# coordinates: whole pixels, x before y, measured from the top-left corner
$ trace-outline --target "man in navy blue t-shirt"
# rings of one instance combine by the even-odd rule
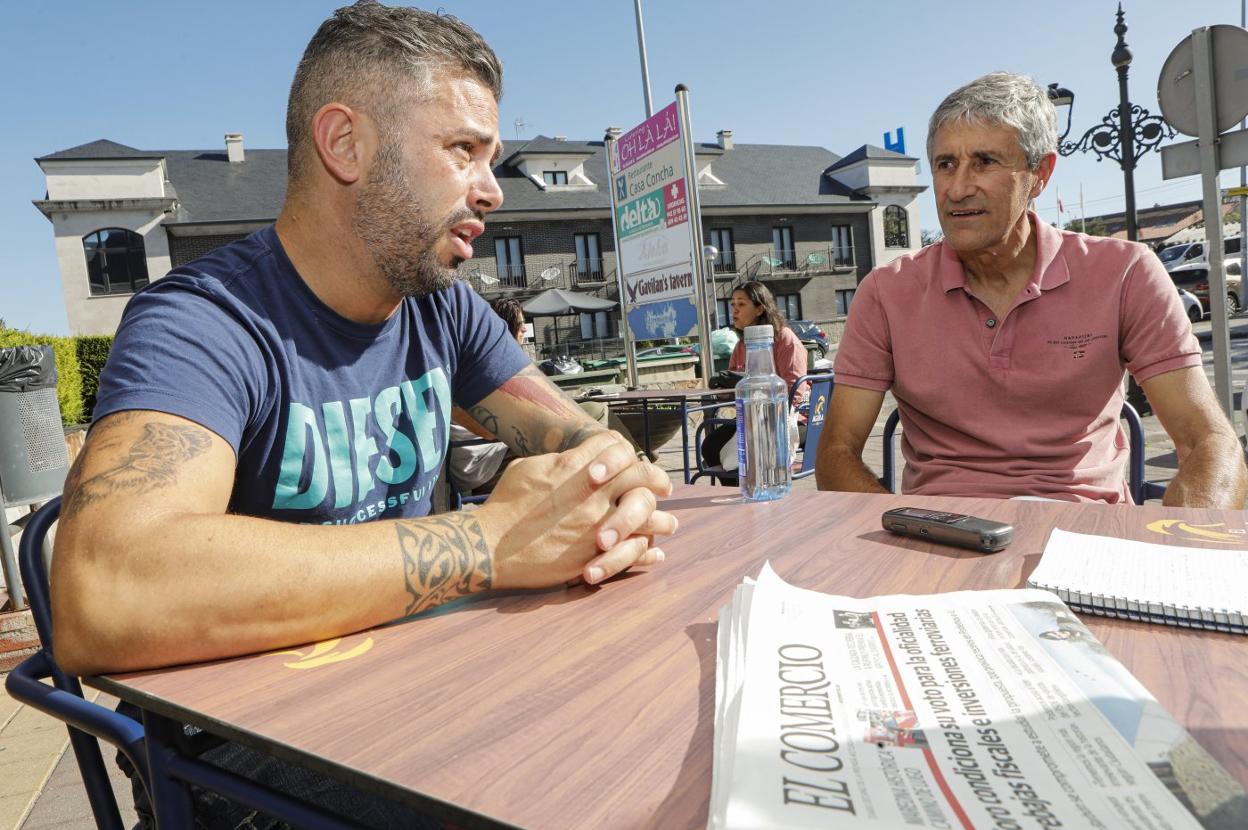
[[[288,110],[289,186],[277,223],[168,274],[130,301],[101,381],[94,427],[67,481],[54,567],[56,654],[66,670],[85,674],[209,660],[353,632],[489,588],[547,587],[580,577],[595,584],[631,565],[662,561],[653,538],[674,531],[676,520],[654,506],[671,488],[667,475],[636,458],[627,442],[591,421],[533,367],[486,304],[453,275],[503,197],[491,169],[501,149],[496,116],[502,70],[488,44],[454,18],[364,3],[338,11],[315,35],[297,70]],[[452,406],[460,406],[525,458],[508,469],[487,505],[474,512],[429,517],[430,491],[443,461]]]

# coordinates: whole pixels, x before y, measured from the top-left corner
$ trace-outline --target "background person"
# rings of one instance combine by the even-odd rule
[[[733,289],[730,305],[731,322],[739,338],[733,349],[728,368],[730,372],[744,372],[746,364],[744,334],[745,327],[756,325],[771,325],[774,333],[773,356],[776,372],[790,389],[797,379],[806,373],[807,353],[799,338],[788,327],[775,302],[773,294],[767,286],[757,281],[749,281]],[[719,425],[708,431],[700,449],[704,466],[721,466],[730,471],[737,470],[736,435],[735,426]],[[796,422],[790,411],[790,449],[795,448],[797,439]],[[737,480],[724,478],[725,485],[736,485]]]
[[[1202,354],[1172,283],[1155,254],[1141,244],[1062,231],[1043,222],[1028,207],[1050,180],[1056,159],[1056,115],[1045,90],[1024,76],[993,72],[953,92],[938,107],[930,120],[927,146],[943,240],[874,270],[859,286],[836,357],[836,384],[817,455],[817,479],[820,489],[884,492],[874,475],[862,462],[862,451],[889,388],[896,399],[903,428],[904,493],[1008,498],[1022,496],[1128,503],[1127,477],[1128,441],[1120,425],[1123,370],[1131,371],[1175,446],[1180,468],[1166,491],[1165,504],[1242,508],[1248,479],[1239,442],[1218,406],[1202,369]]]

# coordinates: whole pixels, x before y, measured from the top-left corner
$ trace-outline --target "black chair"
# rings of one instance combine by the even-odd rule
[[[1128,479],[1129,492],[1135,504],[1141,504],[1148,499],[1163,498],[1166,486],[1145,480],[1144,434],[1139,414],[1130,403],[1124,401],[1120,417],[1127,422],[1129,442]],[[896,492],[895,472],[895,452],[894,441],[896,428],[899,422],[899,411],[895,408],[886,420],[883,436],[883,474],[880,479],[880,484],[891,492]]]
[[[103,739],[116,746],[128,760],[150,794],[151,790],[142,725],[132,719],[84,699],[79,679],[66,674],[57,664],[53,655],[49,584],[42,554],[42,545],[49,528],[58,517],[61,501],[59,497],[47,503],[34,514],[26,525],[19,547],[20,570],[41,644],[40,650],[15,668],[7,677],[6,688],[13,698],[67,723],[71,742],[97,826],[109,830],[122,830],[121,817],[97,739]],[[52,687],[40,681],[52,678]]]
[[[207,763],[172,751],[169,746],[187,744],[184,727],[163,718],[153,718],[154,730],[126,716],[84,699],[79,681],[61,670],[53,655],[49,583],[41,551],[43,541],[59,514],[61,500],[58,496],[39,509],[27,523],[19,547],[19,565],[42,647],[11,671],[6,681],[6,690],[16,700],[66,723],[97,827],[107,830],[125,830],[97,740],[107,740],[127,758],[154,805],[157,824],[162,827],[191,827],[188,783],[219,793],[246,806],[301,827],[343,830],[356,826],[346,820],[325,813],[297,799]],[[218,739],[202,732],[189,741],[205,746]],[[41,681],[52,678],[51,687]]]

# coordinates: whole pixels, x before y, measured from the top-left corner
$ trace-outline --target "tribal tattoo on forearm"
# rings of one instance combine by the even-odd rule
[[[462,596],[490,589],[492,582],[492,564],[479,521],[469,514],[456,513],[424,519],[420,523],[399,521],[396,526],[403,563],[405,588],[409,596],[404,616],[416,614]]]
[[[111,467],[88,478],[84,474],[87,452],[79,457],[67,477],[64,488],[66,504],[62,515],[67,517],[104,497],[119,493],[134,496],[174,484],[183,463],[208,451],[212,440],[204,428],[183,424],[147,423],[140,438],[133,443],[124,456]],[[132,413],[122,413],[108,420],[103,435],[93,436],[88,452],[95,446],[105,447],[112,429],[140,417]]]

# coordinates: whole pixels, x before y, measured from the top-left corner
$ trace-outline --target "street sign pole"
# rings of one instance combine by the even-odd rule
[[[638,379],[635,346],[629,330],[627,310],[625,303],[626,290],[624,282],[624,271],[621,255],[620,235],[613,219],[612,224],[616,261],[617,290],[619,299],[621,334],[625,343],[627,365],[628,385],[634,389],[638,384]],[[608,178],[613,181],[618,171],[617,166],[616,136],[608,131],[604,139],[607,156]],[[610,195],[612,217],[616,216],[617,202],[615,187],[607,187]]]
[[[706,291],[707,260],[703,255],[703,236],[696,162],[693,143],[687,87],[680,83],[675,90],[680,119],[686,171],[686,190],[689,203],[689,222],[691,237],[692,264],[695,276],[695,298],[698,314],[702,384],[709,385],[713,371],[710,318],[707,310]]]
[[[1213,53],[1209,27],[1202,27],[1193,31],[1193,66],[1195,77],[1198,138],[1209,266],[1208,276],[1214,358],[1215,392],[1218,402],[1230,421],[1234,423],[1233,396],[1230,382],[1228,321],[1226,305],[1226,290],[1219,176],[1218,137],[1214,80]]]

